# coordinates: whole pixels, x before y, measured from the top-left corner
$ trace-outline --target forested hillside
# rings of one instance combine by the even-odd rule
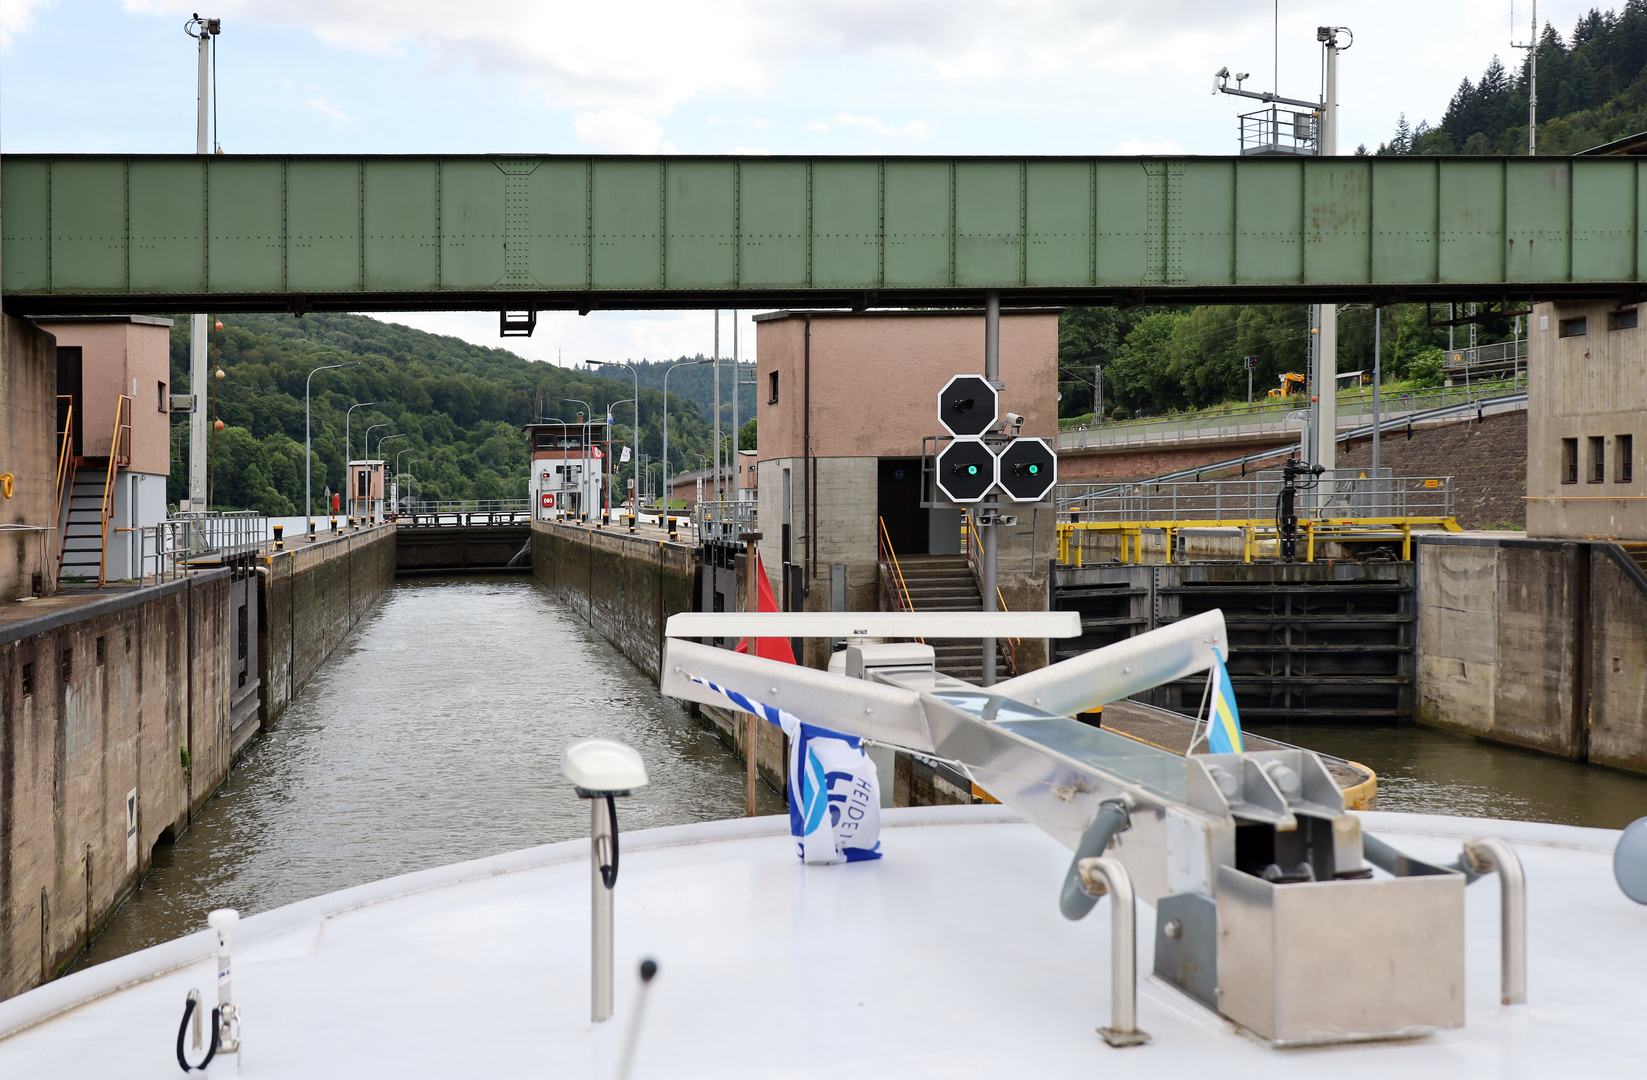
[[[213,505],[283,515],[302,513],[306,377],[319,365],[356,364],[314,374],[311,397],[314,511],[321,512],[322,491],[341,489],[344,477],[345,410],[359,401],[382,403],[355,409],[349,424],[353,458],[367,457],[366,432],[371,427],[372,454],[385,434],[404,434],[383,444],[384,456],[415,476],[419,498],[525,498],[528,449],[521,429],[540,405],[546,415],[572,419],[584,406],[556,398],[587,400],[600,418],[614,402],[634,396],[627,370],[617,379],[526,360],[514,354],[355,315],[313,314],[303,317],[257,314],[225,316],[213,340],[212,365],[226,376],[215,382],[209,414],[226,424],[213,438]],[[675,391],[672,377],[670,411],[671,460],[684,463],[708,452],[711,439],[698,408]],[[642,386],[640,451],[656,463],[661,453],[662,394]],[[186,497],[187,425],[180,415],[174,425],[170,502]],[[179,392],[188,385],[188,319],[179,317],[172,330],[172,379]],[[627,402],[613,407],[616,438],[633,445],[633,408]],[[620,479],[630,474],[634,464],[621,468]]]

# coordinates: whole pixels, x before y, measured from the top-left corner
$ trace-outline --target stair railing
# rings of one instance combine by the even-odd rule
[[[106,582],[106,568],[109,524],[113,514],[113,499],[116,480],[117,467],[122,464],[130,465],[130,427],[132,398],[121,394],[118,398],[111,440],[100,513],[100,529],[99,570],[98,587],[102,588]]]
[[[883,570],[883,590],[894,611],[914,611],[908,588],[883,518],[878,517],[878,561]],[[919,642],[924,643],[924,638],[916,638]]]
[[[963,515],[962,530],[968,567],[981,597],[984,593],[980,563],[981,555],[980,546],[976,541],[977,527],[973,519],[971,508],[966,508]],[[997,639],[997,648],[1011,678],[1018,674],[1016,664],[1015,651],[1020,639]],[[998,585],[996,591],[996,610],[1004,612],[1010,610]]]
[[[60,574],[63,555],[67,540],[67,531],[63,521],[63,508],[66,492],[72,489],[75,467],[73,452],[73,397],[69,395],[56,395],[63,417],[63,427],[58,431],[59,451],[56,478],[56,504],[54,520],[61,531],[58,558],[58,570]]]

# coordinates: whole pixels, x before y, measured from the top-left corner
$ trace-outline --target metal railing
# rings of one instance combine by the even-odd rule
[[[965,508],[962,521],[963,545],[968,566],[981,599],[983,595],[983,578],[981,564],[982,553],[977,532],[977,527],[971,508]],[[1018,673],[1016,666],[1015,650],[1019,643],[1017,638],[997,639],[997,652],[1005,664],[1009,677],[1015,677]],[[1009,611],[1000,588],[996,586],[996,611]],[[997,550],[997,571],[1001,561]]]
[[[1303,394],[1285,398],[1127,421],[1106,421],[1086,428],[1060,431],[1056,447],[1061,450],[1142,445],[1196,439],[1218,439],[1257,435],[1300,434],[1309,421],[1309,400]],[[1491,404],[1492,399],[1526,392],[1526,370],[1523,364],[1508,379],[1472,380],[1470,385],[1387,392],[1379,396],[1380,421],[1387,424],[1411,414],[1474,403]],[[1354,391],[1337,395],[1337,428],[1357,428],[1372,423],[1373,395],[1368,391]]]
[[[1055,495],[1060,522],[1131,522],[1150,521],[1197,522],[1273,520],[1282,487],[1282,471],[1262,470],[1242,479],[1058,485]],[[1386,467],[1377,477],[1363,476],[1364,470],[1344,469],[1323,473],[1315,487],[1300,489],[1296,506],[1298,517],[1318,520],[1403,517],[1445,518],[1454,516],[1451,476],[1397,477]]]
[[[1272,106],[1239,116],[1240,138],[1240,151],[1242,155],[1284,155],[1313,156],[1317,153],[1318,119],[1313,112]]]
[[[220,511],[169,518],[152,526],[143,526],[129,531],[135,534],[136,564],[142,579],[170,580],[191,571],[209,569],[262,555],[270,539],[270,523],[267,517],[252,511]]]
[[[1447,353],[1442,371],[1448,386],[1463,385],[1467,387],[1474,383],[1509,381],[1525,387],[1528,347],[1527,338],[1510,341],[1454,350]]]
[[[530,499],[505,499],[501,500],[400,500],[398,514],[439,514],[496,513],[518,511],[530,511],[532,507]]]
[[[700,544],[715,541],[724,543],[737,542],[740,533],[758,530],[758,504],[751,500],[721,500],[700,502],[696,505],[695,516]]]
[[[891,541],[883,518],[878,516],[878,562],[881,568],[883,593],[891,611],[914,611],[908,587]]]

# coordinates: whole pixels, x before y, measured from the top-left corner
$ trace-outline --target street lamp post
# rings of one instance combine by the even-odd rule
[[[305,500],[306,534],[312,534],[313,528],[311,473],[312,443],[311,436],[310,385],[314,374],[320,371],[355,366],[359,366],[360,360],[338,364],[318,366],[310,371],[305,382]]]
[[[409,460],[406,465],[406,468],[409,481],[415,481],[415,475],[412,471],[412,466],[427,459],[414,459]],[[415,495],[415,482],[408,485],[411,490],[411,500],[415,506],[416,502]]]
[[[398,481],[400,473],[400,458],[404,453],[411,452],[411,448],[406,448],[397,452],[396,465],[394,477],[395,489],[394,512],[397,516],[399,511],[398,485]]]
[[[584,409],[584,431],[582,440],[583,462],[579,488],[579,513],[586,513],[588,508],[583,505],[582,494],[587,492],[588,479],[589,445],[589,435],[591,426],[592,410],[588,403],[580,399],[568,398],[555,398],[556,402],[574,403],[582,405]]]
[[[393,426],[393,422],[384,422],[373,425],[369,425],[363,439],[363,460],[371,460],[370,448],[371,448],[370,438],[372,431],[384,426]],[[354,477],[351,472],[350,478],[351,508],[358,500],[355,491]],[[352,508],[350,516],[365,517],[364,513],[356,513]]]
[[[633,459],[638,463],[639,455],[638,401],[635,406],[637,411],[636,418],[636,435]],[[608,476],[615,481],[615,464],[608,461]],[[626,401],[633,402],[635,399],[621,399],[609,405],[609,416],[611,407],[625,403]],[[611,495],[610,489],[607,497],[610,499]],[[610,432],[608,438],[610,439]]]
[[[668,379],[673,367],[702,365],[712,362],[711,358],[699,358],[699,359],[674,363],[666,366],[663,381],[663,435],[662,464],[665,510],[667,510],[669,473],[668,468],[668,448],[669,444],[667,407],[668,399]]]
[[[401,438],[406,437],[406,433],[392,433],[380,438],[378,446],[378,457],[374,460],[382,460],[382,444],[396,438]],[[387,508],[388,489],[386,475],[385,495],[385,504]]]
[[[345,469],[348,474],[352,450],[352,444],[350,440],[350,421],[352,417],[352,411],[357,408],[386,404],[386,402],[377,401],[371,402],[358,403],[346,409],[346,428]],[[347,511],[348,516],[353,516],[353,494],[351,485],[350,498]]]

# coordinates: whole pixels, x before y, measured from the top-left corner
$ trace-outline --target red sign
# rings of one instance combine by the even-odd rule
[[[554,509],[555,501],[555,495],[551,492],[544,492],[542,495],[542,507],[545,509]]]

